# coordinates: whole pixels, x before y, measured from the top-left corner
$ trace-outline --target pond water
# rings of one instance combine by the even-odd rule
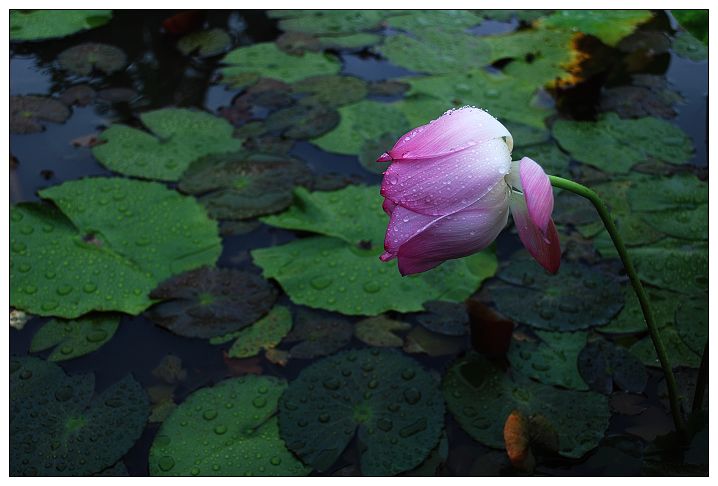
[[[45,291],[19,259],[11,267],[11,303],[32,316],[21,329],[11,328],[11,443],[11,474],[273,474],[273,464],[279,474],[574,475],[707,474],[707,412],[691,414],[691,438],[678,448],[668,435],[673,429],[663,378],[630,286],[593,209],[567,194],[557,194],[554,215],[564,251],[561,273],[550,278],[526,254],[511,223],[490,250],[425,277],[396,278],[396,264],[377,266],[386,220],[379,225],[381,172],[359,161],[358,152],[378,156],[402,133],[456,105],[482,105],[510,127],[515,139],[514,159],[528,154],[553,173],[594,186],[612,208],[654,304],[688,417],[707,331],[707,60],[669,12],[658,11],[613,19],[608,29],[585,19],[543,12],[388,12],[335,19],[296,11],[116,12],[94,28],[48,40],[11,42],[10,89],[17,107],[25,95],[65,100],[71,112],[61,124],[40,119],[41,131],[11,125],[11,203],[55,203],[79,230],[71,252],[56,241],[28,236],[13,212],[10,242],[35,248],[33,266],[65,278],[81,257],[119,245],[125,234],[154,248],[159,237],[141,213],[168,232],[177,225],[193,225],[182,254],[169,237],[158,250],[134,251],[129,260],[163,278],[148,283],[139,303],[94,304],[41,301]],[[221,169],[240,193],[214,205],[204,194],[228,182],[206,170],[192,180],[157,163],[159,177],[143,171],[141,146],[155,157],[211,156],[208,146],[243,144],[245,153],[271,152],[275,180],[241,196],[261,164]],[[291,312],[295,329],[238,358],[235,334],[272,309]],[[198,143],[173,146],[172,130],[186,122],[163,118],[153,127],[140,114],[174,107],[205,111],[235,125],[224,137],[204,120],[186,120]],[[559,440],[526,439],[535,462],[508,459],[503,440],[504,424],[512,410],[521,410],[520,434],[536,428]],[[146,294],[168,277],[216,262],[216,268],[245,272],[221,294],[213,271],[168,284],[166,302],[152,306]],[[74,71],[61,53],[85,43],[106,44],[121,49],[119,67],[102,70],[97,51],[83,54]],[[120,311],[88,314],[120,324],[102,324],[101,346],[77,354],[67,346],[87,346],[94,324],[73,332],[64,320],[95,310]],[[121,123],[162,134],[162,124],[170,135],[148,143],[134,136],[88,147],[88,140]],[[127,419],[137,431],[116,439],[118,449],[86,463],[79,457],[90,442],[109,440]],[[183,36],[220,28],[224,35],[200,39],[215,55],[180,52]],[[49,359],[71,378],[72,399],[63,399],[37,376],[60,376]],[[195,194],[219,223],[221,243],[213,222],[192,198],[184,206],[161,191]],[[89,401],[127,378],[115,408]],[[313,75],[349,76],[363,80],[352,85],[300,81]],[[55,245],[65,261],[55,267],[36,256]],[[139,202],[112,200],[121,178]],[[396,395],[403,401],[394,424],[382,415]],[[112,178],[108,185],[61,186],[88,177]],[[215,419],[220,402],[244,411]],[[65,334],[40,350],[40,332],[60,334]],[[128,218],[107,217],[103,197]],[[295,168],[286,159],[301,161],[297,183],[284,182]],[[83,86],[86,102],[66,101],[76,87]],[[293,185],[313,191],[338,191],[325,197],[299,189],[290,208]],[[307,51],[292,61],[275,47]],[[124,280],[82,294],[97,294],[124,286]],[[275,49],[249,55],[246,49],[257,44]],[[166,189],[135,185],[158,179]],[[360,287],[353,279],[366,273],[374,276]],[[48,108],[23,108],[26,119]],[[257,382],[260,396],[242,401]],[[280,83],[246,75],[254,70]],[[277,207],[262,206],[266,192]],[[37,377],[20,383],[30,368]],[[89,386],[78,377],[93,373]],[[81,74],[90,58],[96,67]]]

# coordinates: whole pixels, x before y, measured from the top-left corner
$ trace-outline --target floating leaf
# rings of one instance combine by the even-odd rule
[[[217,28],[189,33],[178,40],[177,45],[178,50],[185,55],[196,55],[200,57],[210,57],[215,56],[224,52],[229,48],[232,42],[231,38],[223,29]]]
[[[253,274],[237,270],[203,267],[171,278],[163,282],[150,294],[151,298],[167,301],[157,304],[148,311],[148,316],[159,325],[177,334],[188,337],[210,338],[219,336],[245,328],[256,321],[270,310],[276,299],[276,291],[268,282]]]
[[[357,103],[340,107],[339,111],[341,118],[339,125],[332,131],[313,140],[314,144],[326,151],[349,155],[356,155],[368,140],[372,140],[386,133],[395,133],[399,136],[411,128],[401,112],[391,105],[369,100],[364,100]]]
[[[641,280],[656,286],[682,293],[694,293],[706,291],[708,287],[708,252],[706,243],[685,244],[679,240],[666,239],[653,246],[629,249],[629,253],[634,262]]]
[[[97,70],[109,75],[122,69],[126,64],[127,59],[123,51],[115,46],[98,43],[84,43],[69,48],[61,52],[57,58],[61,68],[73,74],[81,76],[88,76],[92,74],[93,70]]]
[[[280,400],[279,422],[281,433],[287,444],[303,461],[319,471],[325,471],[335,463],[356,433],[362,446],[359,460],[362,474],[369,476],[385,476],[397,474],[418,466],[437,444],[443,427],[444,403],[435,381],[417,362],[391,350],[374,350],[346,351],[321,360],[305,368],[291,384]]]
[[[321,36],[317,39],[322,49],[358,49],[374,45],[380,43],[384,39],[380,35],[368,33],[357,33],[355,34],[337,36]]]
[[[375,174],[382,174],[387,168],[387,164],[378,162],[375,160],[396,142],[396,138],[388,132],[372,140],[366,140],[363,145],[358,155],[359,161],[364,168],[368,171]]]
[[[689,137],[679,128],[661,119],[648,117],[636,119],[621,119],[614,113],[605,113],[596,122],[559,120],[553,126],[553,133],[559,144],[577,160],[607,172],[616,173],[628,173],[633,165],[651,160],[657,160],[672,164],[683,164],[693,156],[693,145]],[[592,147],[601,147],[601,150],[593,150]]]
[[[472,35],[429,28],[424,30],[417,36],[411,36],[402,34],[386,37],[384,43],[377,47],[381,54],[393,64],[419,73],[440,74],[463,72],[467,66],[482,66],[490,64],[491,56],[491,47],[484,43],[481,38]]]
[[[661,338],[663,342],[670,365],[674,367],[679,367],[683,366],[693,368],[699,368],[701,356],[688,347],[677,331],[675,326],[668,326],[660,330]],[[660,367],[660,363],[657,357],[653,343],[649,335],[636,342],[630,349],[630,352],[636,356],[645,366]]]
[[[445,356],[449,355],[454,356],[462,352],[467,348],[469,343],[465,337],[449,336],[433,333],[419,326],[418,326],[406,335],[403,349],[406,353],[413,354],[425,354],[432,357]]]
[[[292,327],[292,318],[289,309],[283,306],[276,306],[264,317],[250,326],[230,335],[232,339],[237,338],[227,353],[230,358],[245,358],[258,355],[263,350],[272,349],[288,334]]]
[[[307,78],[297,82],[292,85],[292,91],[307,96],[302,99],[303,104],[307,100],[325,106],[337,107],[358,102],[365,98],[368,92],[368,87],[366,82],[359,78],[352,76],[345,76],[318,76]]]
[[[518,147],[513,150],[512,158],[520,160],[523,157],[528,157],[540,163],[542,168],[548,173],[559,175],[568,175],[569,171],[570,157],[563,152],[554,142],[544,143]]]
[[[437,301],[425,302],[424,306],[427,312],[418,316],[417,321],[428,330],[437,333],[452,336],[461,336],[468,333],[469,318],[466,307],[464,303],[456,303]]]
[[[79,85],[71,86],[59,95],[59,100],[69,107],[75,105],[82,106],[86,106],[95,100],[97,93],[92,87],[86,84],[81,84]]]
[[[443,111],[433,116],[436,118],[449,108],[467,105],[480,107],[499,119],[512,121],[539,128],[544,128],[544,119],[552,113],[551,109],[539,105],[536,100],[536,87],[528,84],[518,78],[499,73],[489,73],[483,70],[474,69],[470,70],[463,69],[458,73],[426,77],[408,78],[404,79],[412,86],[409,95],[422,95],[436,98],[444,103]]]
[[[598,393],[563,390],[526,380],[514,380],[481,355],[473,353],[453,364],[444,378],[443,389],[448,408],[464,430],[474,439],[490,447],[504,448],[503,431],[504,421],[514,409],[528,415],[541,414],[555,428],[559,436],[560,454],[566,457],[578,458],[597,446],[609,424],[610,414],[607,398]]]
[[[704,351],[708,338],[708,297],[699,298],[682,299],[675,316],[675,326],[679,336],[682,340],[691,350],[697,354],[702,355]]]
[[[96,315],[72,321],[49,320],[35,334],[30,345],[30,352],[38,352],[54,348],[48,359],[52,361],[61,361],[82,356],[98,349],[112,338],[116,331],[119,324],[120,317],[100,315]]]
[[[505,269],[499,273],[499,277],[508,284],[497,282],[491,288],[491,294],[500,312],[517,321],[539,329],[558,331],[571,331],[583,329],[607,323],[623,306],[623,291],[617,279],[601,270],[570,262],[562,265],[559,274],[555,276],[550,275],[532,260],[521,259],[514,261]]]
[[[648,376],[644,366],[636,357],[623,347],[617,346],[603,339],[598,339],[587,344],[578,357],[578,366],[581,377],[594,390],[607,395],[613,392],[614,385],[627,392],[634,393],[642,393],[647,384]]]
[[[295,185],[309,185],[312,180],[312,173],[304,163],[291,157],[241,152],[226,154],[205,156],[193,162],[184,174],[178,185],[181,191],[198,196],[200,203],[206,207],[209,214],[212,218],[234,220],[250,218],[279,211],[288,207],[292,202],[292,190]]]
[[[156,436],[149,453],[149,471],[152,476],[294,476],[308,474],[309,470],[289,452],[279,435],[276,416],[277,402],[287,383],[274,377],[247,376],[225,380],[212,387],[203,388],[194,392],[165,420]]]
[[[614,334],[627,334],[647,331],[647,327],[642,310],[634,289],[630,284],[625,286],[625,307],[609,323],[596,329],[600,332]],[[649,299],[654,319],[659,329],[673,324],[676,309],[683,297],[678,294],[652,288],[645,288],[646,293]]]
[[[586,344],[587,332],[549,332],[536,330],[539,341],[526,338],[513,340],[507,356],[513,370],[519,373],[536,379],[544,384],[557,385],[576,390],[588,390],[586,384],[579,373],[577,362],[579,354]]]
[[[229,67],[223,68],[221,72],[224,81],[236,86],[252,84],[261,77],[270,78],[290,83],[312,76],[325,75],[334,75],[339,73],[341,65],[334,57],[323,54],[307,52],[300,56],[289,55],[282,51],[272,42],[265,42],[243,47],[230,51],[221,61]]]
[[[264,277],[277,279],[294,303],[339,312],[350,315],[377,315],[387,311],[411,312],[423,310],[423,302],[440,298],[450,301],[462,301],[474,292],[484,280],[494,273],[497,265],[495,256],[489,252],[484,252],[459,260],[453,260],[414,278],[402,278],[396,268],[379,261],[379,250],[364,250],[337,239],[328,237],[311,237],[294,241],[288,244],[255,250],[251,252],[254,262],[262,268]]]
[[[149,413],[148,400],[141,386],[129,375],[109,387],[93,398],[94,378],[92,374],[67,377],[57,365],[34,358],[11,358],[10,373],[11,406],[10,441],[15,446],[10,449],[10,472],[11,476],[30,475],[47,476],[70,475],[85,476],[99,472],[113,465],[125,455],[142,433]]]
[[[294,10],[287,14],[280,10],[269,11],[270,18],[280,18],[279,27],[283,31],[308,33],[313,34],[329,34],[333,35],[354,33],[378,28],[381,22],[391,12],[382,10]]]
[[[679,31],[673,39],[672,46],[674,52],[679,56],[695,62],[704,61],[708,59],[708,50],[705,44],[688,32],[684,31]]]
[[[540,20],[538,25],[551,29],[565,30],[572,32],[580,32],[592,35],[598,38],[605,44],[609,46],[615,46],[619,41],[633,32],[637,26],[646,22],[654,16],[650,10],[557,10],[557,11],[551,15]]]
[[[630,208],[636,211],[656,211],[672,209],[692,209],[699,205],[708,204],[708,184],[689,174],[676,174],[670,177],[644,179],[635,183],[627,194],[630,204]]]
[[[698,39],[702,41],[706,46],[708,43],[708,10],[706,9],[698,10],[679,9],[670,11],[675,19],[679,22],[681,26],[693,34]]]
[[[38,133],[44,130],[43,122],[64,123],[69,117],[71,113],[69,109],[61,102],[52,98],[40,96],[10,96],[10,132],[20,134]]]
[[[318,137],[334,129],[340,123],[340,116],[338,112],[323,103],[315,102],[310,99],[311,102],[303,103],[279,110],[273,113],[266,119],[265,124],[268,130],[280,132],[287,138],[300,140]]]
[[[703,204],[691,209],[678,209],[646,213],[641,215],[641,218],[649,225],[656,230],[673,237],[690,240],[708,240],[708,204]]]
[[[490,10],[474,10],[474,13],[483,17],[501,22],[508,22],[514,19],[525,22],[532,22],[553,12],[552,10],[497,10],[492,9]]]
[[[372,317],[357,322],[354,328],[354,335],[361,341],[371,346],[382,347],[399,347],[403,345],[403,339],[394,333],[411,329],[411,325],[407,323],[389,318],[381,314],[380,316]]]
[[[10,40],[15,41],[31,41],[62,37],[84,30],[98,27],[107,23],[112,17],[112,10],[11,10],[10,15]]]
[[[127,175],[160,180],[177,181],[192,161],[206,155],[236,151],[241,148],[241,141],[232,137],[232,126],[225,120],[203,112],[175,108],[167,108],[141,114],[140,120],[151,133],[120,124],[114,124],[99,136],[108,143],[93,148],[93,154],[102,164],[115,171]]]
[[[434,10],[430,11],[422,10],[408,11],[403,15],[398,15],[388,18],[386,22],[390,28],[402,30],[417,35],[421,35],[425,34],[427,30],[434,29],[454,33],[460,33],[471,27],[478,25],[483,21],[482,17],[474,12],[466,10]]]
[[[632,84],[604,89],[601,95],[601,111],[615,112],[622,118],[638,118],[652,116],[663,118],[674,118],[677,114],[673,106],[682,101],[682,96],[670,88],[667,80],[663,76],[640,74],[632,75]]]
[[[289,352],[290,358],[309,359],[334,353],[347,345],[350,341],[354,330],[352,325],[346,321],[336,316],[325,316],[318,313],[304,311],[299,314],[295,326],[285,339],[285,343],[297,343],[292,346]]]

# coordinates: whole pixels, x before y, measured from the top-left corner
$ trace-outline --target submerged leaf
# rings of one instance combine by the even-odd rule
[[[356,434],[361,445],[360,469],[363,474],[369,476],[389,476],[414,468],[420,464],[437,444],[443,427],[444,403],[435,381],[417,362],[395,351],[375,349],[346,351],[323,359],[303,369],[281,398],[279,416],[281,433],[287,444],[303,461],[319,471],[326,471],[334,464]]]
[[[467,334],[469,323],[469,318],[465,304],[439,301],[425,302],[424,306],[427,312],[419,315],[417,321],[428,330],[437,333],[452,336],[461,336]]]
[[[123,51],[115,46],[98,43],[84,43],[67,49],[59,54],[58,59],[61,68],[74,74],[81,76],[88,76],[92,74],[93,70],[97,70],[109,75],[123,68],[126,64],[126,57]]]
[[[290,331],[292,327],[292,318],[289,309],[283,306],[275,306],[268,314],[258,321],[250,326],[225,337],[237,338],[227,353],[230,358],[245,358],[258,355],[263,350],[269,350],[274,348]]]
[[[232,42],[231,38],[223,29],[217,28],[189,33],[178,40],[177,49],[185,55],[196,55],[200,57],[211,57],[222,53],[229,48]]]
[[[85,476],[100,472],[114,464],[125,455],[142,433],[149,413],[148,399],[142,387],[129,374],[93,397],[94,378],[92,374],[68,376],[55,364],[34,358],[26,357],[11,359],[10,388],[11,402],[10,441],[17,446],[10,448],[10,474],[14,476],[64,476],[68,475]]]
[[[171,278],[163,282],[149,294],[151,298],[165,301],[158,304],[148,311],[148,316],[159,325],[177,334],[188,337],[210,338],[219,336],[245,328],[256,321],[270,310],[276,299],[276,291],[268,282],[253,274],[236,270],[203,267]]]
[[[382,315],[361,320],[355,325],[354,334],[359,340],[371,346],[384,347],[399,347],[403,345],[403,339],[395,334],[398,331],[406,331],[411,329],[411,325],[407,323],[389,318]]]
[[[326,316],[315,312],[303,311],[298,314],[295,326],[285,339],[285,343],[295,343],[289,351],[289,358],[310,359],[331,354],[341,349],[350,342],[353,332],[353,326],[347,321],[335,316]]]
[[[594,390],[607,395],[613,392],[614,385],[627,392],[634,393],[642,393],[646,386],[648,380],[648,376],[644,366],[637,358],[624,348],[613,344],[603,339],[589,342],[581,352],[578,359],[579,370],[582,377],[590,387]]]
[[[10,133],[25,134],[41,132],[45,128],[43,122],[63,123],[69,118],[71,111],[61,102],[52,98],[40,96],[10,96]]]
[[[48,359],[52,361],[61,361],[82,356],[98,349],[112,338],[118,327],[120,318],[115,316],[97,315],[82,318],[72,321],[51,320],[47,322],[34,334],[30,347],[30,352],[39,352],[50,348],[54,348]]]

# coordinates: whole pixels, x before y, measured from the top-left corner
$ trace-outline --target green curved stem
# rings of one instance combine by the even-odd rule
[[[648,298],[627,252],[622,239],[612,219],[606,206],[597,194],[590,189],[578,183],[556,176],[549,176],[552,186],[569,191],[588,199],[594,205],[611,238],[624,266],[639,301],[652,341],[665,376],[673,419],[676,429],[680,434],[685,435],[685,424],[682,416],[675,378],[667,356],[666,350],[655,322]]]
[[[692,406],[692,412],[694,413],[702,409],[704,396],[708,378],[708,342],[706,342],[701,360]]]

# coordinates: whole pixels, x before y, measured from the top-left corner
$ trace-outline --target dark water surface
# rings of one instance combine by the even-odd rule
[[[220,107],[229,105],[238,92],[213,83],[218,57],[197,62],[177,52],[173,40],[161,32],[160,25],[171,12],[145,12],[141,14],[119,11],[107,25],[67,38],[37,43],[14,44],[11,48],[10,94],[54,95],[77,83],[88,82],[95,88],[130,88],[139,93],[135,101],[116,103],[97,102],[85,107],[72,107],[72,116],[63,124],[48,124],[45,132],[29,135],[11,135],[11,152],[19,163],[11,172],[11,202],[36,201],[38,190],[80,177],[113,174],[94,159],[89,149],[72,147],[70,140],[100,131],[114,122],[135,124],[135,113],[170,106],[193,107],[216,113]],[[232,376],[222,353],[230,344],[215,347],[204,340],[181,337],[164,330],[142,316],[123,317],[116,335],[96,352],[60,364],[67,373],[94,372],[99,391],[131,372],[143,386],[157,382],[151,372],[167,353],[180,357],[189,377],[174,391],[177,404],[193,391]],[[685,99],[674,120],[693,140],[697,151],[691,165],[707,168],[707,62],[693,62],[667,53],[644,69],[664,74]],[[81,42],[104,42],[121,48],[127,54],[129,68],[110,76],[87,78],[70,77],[54,66],[58,53]],[[512,474],[491,450],[474,442],[447,413],[450,455],[439,473],[449,475]],[[261,273],[251,262],[248,250],[285,243],[295,238],[295,233],[263,225],[246,235],[223,237],[223,253],[217,265]],[[224,27],[234,39],[234,47],[275,39],[279,32],[275,23],[261,12],[216,12],[207,15],[208,26]],[[630,461],[619,464],[606,446],[578,461],[553,456],[541,461],[537,473],[562,475],[639,474]],[[656,413],[648,418],[614,414],[605,441],[609,445],[611,437],[638,428],[644,437],[667,432],[672,425],[666,407],[656,398],[662,375],[651,368],[646,403]],[[382,177],[365,171],[355,157],[327,153],[308,142],[297,142],[291,152],[318,173],[339,173],[353,177],[358,182],[378,184]],[[364,51],[342,55],[343,72],[368,80],[383,80],[411,73]],[[148,451],[160,424],[149,424],[138,442],[123,459],[131,475],[148,474]],[[27,355],[33,334],[46,322],[45,318],[33,318],[22,331],[10,330],[10,346],[12,355]],[[285,369],[264,360],[260,363],[265,373],[292,380],[308,362],[293,359]],[[519,248],[515,235],[505,230],[497,243],[499,260]],[[482,35],[513,30],[515,23],[487,21],[475,33]],[[593,95],[569,93],[565,96],[577,96],[582,108],[575,111],[588,117],[596,103],[595,89]],[[418,357],[424,365],[441,373],[455,356],[436,358]],[[609,78],[616,80],[627,77],[618,69]],[[286,294],[278,302],[292,306]],[[364,347],[356,339],[349,347]],[[662,14],[660,21],[668,24],[670,19]],[[340,459],[336,469],[348,463]],[[484,463],[476,460],[480,457],[488,458]]]

